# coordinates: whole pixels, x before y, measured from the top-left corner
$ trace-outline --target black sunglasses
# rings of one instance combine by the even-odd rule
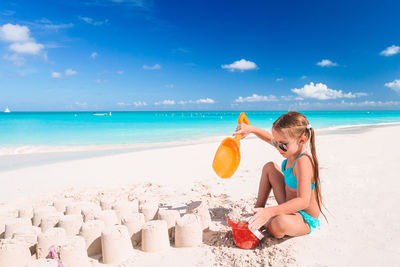
[[[276,149],[279,145],[279,147],[282,151],[287,152],[287,144],[283,143],[276,142],[275,140],[271,139],[271,141],[274,147],[275,145]]]

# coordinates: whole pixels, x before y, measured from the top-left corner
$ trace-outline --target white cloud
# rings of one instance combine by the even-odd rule
[[[116,72],[117,74],[122,75],[124,74],[124,71],[122,70],[120,70]]]
[[[132,104],[123,102],[118,102],[117,105],[120,106],[129,106]]]
[[[193,101],[196,103],[215,103],[215,102],[214,100],[210,98],[205,98],[207,99],[200,99]]]
[[[77,71],[70,69],[66,69],[65,71],[65,75],[68,76],[76,75],[77,73]]]
[[[274,101],[278,101],[278,99],[273,95],[265,96],[254,94],[252,96],[244,97],[244,98],[240,96],[233,102],[243,103],[246,102],[257,102]]]
[[[400,93],[400,79],[396,79],[398,80],[395,80],[391,82],[385,83],[385,86],[388,87],[397,92]]]
[[[14,52],[22,54],[31,54],[36,55],[45,47],[41,44],[37,43],[34,39],[30,37],[30,31],[28,27],[15,24],[6,24],[0,27],[0,39],[5,42],[12,43],[9,45],[9,49]]]
[[[192,100],[184,101],[182,100],[177,103],[182,105],[190,103],[191,104],[211,104],[216,102],[212,99],[210,98],[206,98],[204,99]]]
[[[48,61],[48,56],[46,52],[44,53],[43,54],[43,59],[46,61]]]
[[[322,67],[329,67],[338,66],[338,64],[328,59],[323,59],[319,62],[315,64]]]
[[[285,101],[301,100],[304,100],[304,98],[302,97],[290,95],[288,96],[281,96],[280,98]]]
[[[51,77],[56,78],[61,78],[62,76],[62,74],[58,72],[52,72],[51,75]]]
[[[343,100],[340,102],[341,106],[363,106],[382,107],[388,107],[390,106],[397,107],[400,105],[400,101],[368,101],[368,100],[360,102],[346,102]]]
[[[147,106],[147,104],[145,101],[141,102],[143,101],[139,101],[135,102],[137,101],[133,102],[133,103],[136,107],[141,106]]]
[[[300,77],[300,79],[304,79],[309,78],[305,75],[304,75]]]
[[[152,66],[145,65],[144,64],[142,68],[146,70],[156,70],[161,69],[161,65],[157,64],[156,64]]]
[[[20,53],[30,54],[34,54],[34,55],[39,53],[41,49],[42,49],[45,47],[41,44],[39,44],[35,42],[28,42],[24,43],[12,43],[9,47],[9,49],[15,52]]]
[[[393,45],[386,48],[386,49],[380,52],[380,55],[387,56],[392,56],[400,53],[400,46]]]
[[[15,14],[16,12],[12,10],[4,10],[0,12],[1,15],[7,16],[11,16]]]
[[[64,29],[73,27],[74,25],[73,23],[55,24],[47,18],[43,18],[39,20],[34,21],[36,22],[34,23],[29,23],[32,25],[39,28],[49,29],[58,31],[60,29]]]
[[[247,70],[258,69],[257,65],[253,62],[245,60],[246,59],[241,59],[241,60],[233,62],[232,64],[227,64],[220,66],[224,69],[228,69],[231,71],[233,71],[238,70],[243,72],[243,71]]]
[[[85,22],[94,26],[100,26],[104,24],[107,24],[108,23],[108,19],[106,19],[103,21],[96,21],[92,18],[80,16],[78,16],[79,19]]]
[[[165,101],[155,102],[154,105],[175,105],[175,101],[173,100],[163,100]]]
[[[277,78],[276,81],[279,82],[285,80],[282,78]]]
[[[18,65],[16,66],[21,66],[25,64],[25,58],[22,57],[15,53],[11,55],[9,55],[7,54],[3,56],[3,59],[6,60],[13,62],[13,64]]]
[[[165,87],[168,88],[173,88],[176,86],[173,84],[166,84]]]
[[[98,55],[98,53],[96,52],[94,52],[89,56],[93,59],[95,59]]]
[[[142,106],[147,106],[148,104],[144,101],[135,101],[131,104],[132,103],[118,102],[117,105],[122,106],[129,106],[133,105],[137,107]]]
[[[291,89],[291,91],[301,96],[302,97],[309,98],[313,98],[323,100],[341,98],[354,98],[368,95],[365,93],[356,93],[354,94],[350,92],[344,94],[342,90],[338,90],[330,89],[324,84],[320,83],[315,84],[315,86],[313,82],[310,82],[310,84],[306,84],[303,88],[297,89],[298,88]]]
[[[94,81],[94,82],[100,84],[107,83],[108,81],[109,80],[97,79],[95,80]]]
[[[0,27],[0,36],[3,41],[10,42],[26,42],[31,40],[30,37],[30,31],[28,27],[24,26],[9,24],[9,23]]]
[[[88,104],[85,102],[81,102],[75,101],[75,103],[74,104],[81,107],[87,107]]]

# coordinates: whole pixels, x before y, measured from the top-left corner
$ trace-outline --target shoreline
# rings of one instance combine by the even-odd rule
[[[228,136],[217,136],[215,137],[197,139],[167,142],[135,144],[98,145],[80,146],[20,146],[13,149],[7,149],[0,147],[0,172],[8,171],[60,162],[93,158],[115,155],[144,151],[149,151],[157,149],[171,148],[214,143],[219,143]],[[362,133],[377,128],[399,126],[400,122],[396,123],[385,123],[373,124],[351,125],[325,128],[316,130],[316,134],[321,136],[328,135],[347,134]],[[257,136],[250,136],[245,139],[250,140],[257,139]],[[19,153],[14,152],[19,149]]]
[[[125,144],[106,144],[84,145],[36,145],[24,144],[20,145],[0,144],[0,156],[12,155],[31,154],[55,152],[65,152],[88,151],[98,151],[132,149],[147,149],[177,146],[199,144],[214,142],[230,136],[226,135],[217,135],[215,136],[202,138],[186,139],[174,141],[156,142],[135,143]],[[321,134],[328,134],[333,133],[336,131],[354,131],[374,128],[379,127],[384,127],[400,125],[400,121],[398,122],[390,122],[370,124],[362,124],[348,125],[334,126],[325,128],[315,129],[316,133]],[[253,138],[252,136],[247,138]]]

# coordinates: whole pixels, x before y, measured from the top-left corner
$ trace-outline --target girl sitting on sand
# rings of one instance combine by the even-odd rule
[[[299,236],[311,233],[321,222],[317,219],[321,211],[322,198],[320,190],[318,161],[316,154],[314,130],[304,115],[297,112],[289,112],[282,115],[273,123],[272,130],[272,134],[266,131],[251,125],[243,124],[239,124],[234,135],[241,134],[243,138],[252,133],[261,139],[276,147],[282,156],[286,158],[282,163],[281,167],[273,162],[268,162],[263,167],[259,187],[257,200],[254,210],[256,213],[249,221],[249,228],[254,230],[264,226],[275,238],[281,238],[286,235],[291,236]],[[272,187],[278,206],[265,207],[265,206]],[[308,143],[311,147],[311,155],[306,152]]]

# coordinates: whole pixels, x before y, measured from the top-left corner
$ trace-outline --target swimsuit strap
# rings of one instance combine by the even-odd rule
[[[297,160],[304,152],[304,150],[295,160],[293,164],[292,163],[292,168],[293,168]]]

